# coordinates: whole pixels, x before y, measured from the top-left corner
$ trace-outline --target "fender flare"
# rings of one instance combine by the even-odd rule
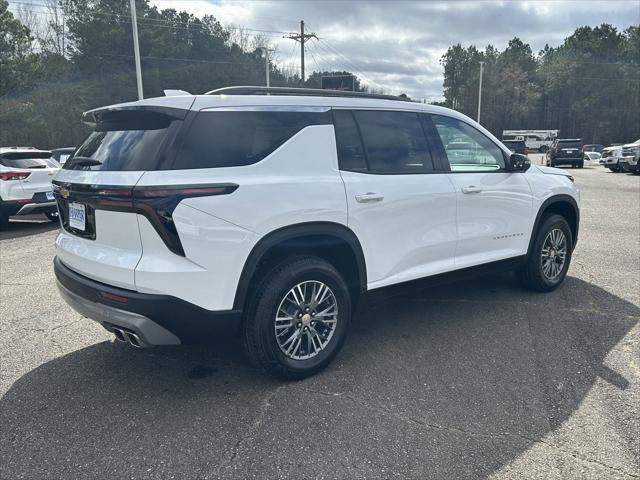
[[[365,257],[360,243],[354,232],[346,226],[331,222],[308,222],[286,226],[273,231],[261,238],[252,249],[245,262],[236,290],[233,308],[242,311],[249,289],[251,280],[265,254],[272,248],[286,241],[313,235],[323,235],[336,237],[344,241],[352,249],[358,270],[358,288],[361,293],[366,292],[367,278]]]
[[[572,206],[576,219],[575,231],[573,241],[573,249],[577,243],[580,219],[580,211],[576,200],[571,196],[567,194],[558,194],[550,197],[543,202],[537,212],[530,238],[527,253],[528,257],[532,249],[535,238],[535,234],[539,226],[544,211],[550,206],[557,203],[567,203]]]

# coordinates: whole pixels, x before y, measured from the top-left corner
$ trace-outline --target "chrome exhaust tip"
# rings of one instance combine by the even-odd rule
[[[124,333],[128,342],[133,346],[139,348],[143,347],[142,346],[142,342],[137,334],[134,333],[129,331],[124,331]]]
[[[132,346],[138,348],[143,348],[149,346],[137,333],[130,329],[125,327],[117,326],[106,322],[102,324],[105,329],[110,332],[114,334],[117,341],[125,343],[128,343]]]
[[[121,329],[116,327],[112,327],[112,332],[115,336],[117,341],[119,341],[125,343],[127,342],[127,338],[125,336],[125,332]]]

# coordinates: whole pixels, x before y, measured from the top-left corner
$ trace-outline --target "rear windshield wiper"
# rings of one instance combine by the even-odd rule
[[[71,166],[95,166],[103,164],[101,161],[93,159],[88,157],[76,156],[66,162]]]

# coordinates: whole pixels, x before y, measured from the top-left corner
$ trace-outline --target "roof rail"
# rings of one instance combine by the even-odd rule
[[[258,95],[262,94],[310,96],[333,97],[368,98],[373,99],[381,99],[397,101],[412,101],[404,97],[389,95],[357,92],[336,90],[314,89],[301,88],[281,87],[247,86],[233,86],[221,88],[207,92],[206,95]]]

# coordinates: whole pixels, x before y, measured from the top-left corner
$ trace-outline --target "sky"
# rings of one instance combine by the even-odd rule
[[[438,100],[442,98],[443,69],[438,60],[449,46],[460,42],[463,46],[474,45],[482,49],[488,44],[503,50],[511,38],[517,36],[537,52],[547,44],[557,46],[580,25],[596,26],[604,22],[613,24],[621,30],[633,24],[640,24],[640,0],[498,1],[411,1],[259,0],[148,0],[160,9],[173,8],[190,12],[197,16],[212,14],[224,25],[240,25],[252,30],[247,33],[265,35],[276,50],[275,59],[278,66],[300,71],[300,48],[297,42],[282,37],[288,32],[298,32],[300,19],[305,21],[305,30],[316,34],[319,40],[312,39],[307,43],[305,64],[307,75],[314,70],[348,70],[358,75],[368,87],[394,94],[405,93],[415,99]]]
[[[150,0],[160,8],[174,8],[191,12],[197,15],[212,14],[223,24],[270,31],[265,33],[276,48],[278,64],[299,69],[299,43],[282,37],[280,32],[299,31],[299,20],[304,19],[306,31],[315,33],[320,40],[311,39],[307,44],[306,65],[307,74],[316,69],[336,69],[354,71],[368,86],[394,94],[405,93],[416,99],[437,100],[442,98],[443,69],[438,60],[449,46],[458,43],[484,48],[489,43],[502,50],[511,38],[518,36],[538,53],[546,44],[557,46],[580,25],[596,26],[606,21],[621,29],[640,22],[640,1],[491,1],[487,2],[451,1],[315,1],[255,0],[251,1],[205,0]]]

